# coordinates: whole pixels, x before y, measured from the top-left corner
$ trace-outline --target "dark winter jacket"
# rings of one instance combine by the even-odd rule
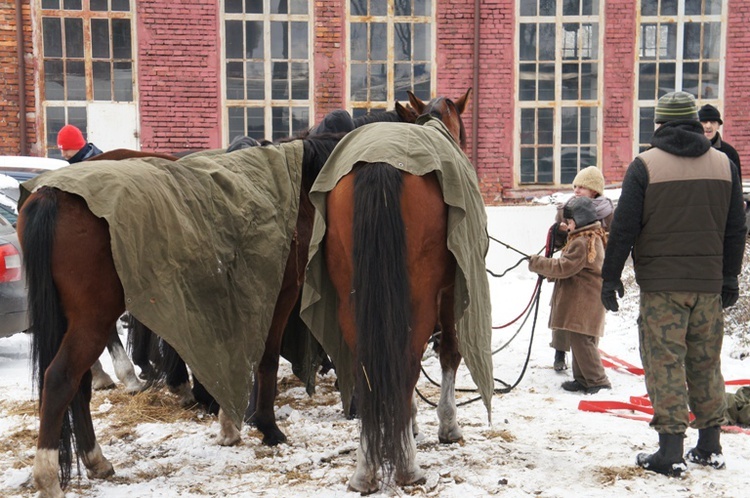
[[[746,232],[741,183],[738,174],[725,155],[712,148],[698,121],[681,120],[666,123],[656,130],[652,139],[652,148],[635,158],[627,170],[611,229],[602,272],[603,279],[608,282],[618,281],[629,252],[633,252],[635,275],[642,292],[697,292],[720,293],[724,276],[736,277],[740,273]]]
[[[736,166],[741,180],[742,176],[741,168],[740,159],[738,154],[734,147],[722,140],[719,132],[717,132],[711,141],[712,146],[722,152],[726,154],[727,156]]]
[[[92,143],[86,143],[86,145],[81,149],[71,158],[67,161],[71,164],[77,163],[85,160],[100,154],[103,152]]]

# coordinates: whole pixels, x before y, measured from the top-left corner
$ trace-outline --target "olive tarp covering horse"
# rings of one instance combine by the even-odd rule
[[[454,307],[454,290],[459,295],[457,259],[449,248],[449,206],[444,198],[443,181],[465,180],[478,222],[470,248],[472,269],[459,272],[468,280],[474,278],[480,290],[470,298],[484,304],[484,308],[472,308],[467,316],[480,310],[484,351],[477,353],[481,358],[485,402],[488,407],[492,383],[490,349],[489,290],[483,264],[487,245],[486,218],[474,168],[452,141],[466,143],[461,116],[469,96],[468,92],[455,102],[443,97],[425,104],[410,94],[410,101],[417,112],[439,118],[442,124],[420,116],[421,127],[374,125],[353,132],[342,139],[313,187],[314,205],[324,204],[319,221],[325,216],[325,238],[318,246],[318,233],[314,234],[311,258],[303,300],[303,317],[316,334],[333,307],[321,293],[316,312],[316,274],[322,249],[328,276],[337,296],[338,323],[345,342],[351,351],[361,428],[356,470],[348,483],[352,489],[368,494],[378,489],[377,472],[394,473],[397,484],[412,484],[425,478],[415,460],[416,406],[413,396],[420,369],[422,353],[438,322],[441,326],[440,360],[443,378],[439,407],[439,440],[444,443],[458,442],[463,436],[456,422],[455,375],[462,357],[455,323],[467,305],[463,301]],[[457,175],[441,169],[441,161],[460,164]],[[321,279],[319,290],[328,286]],[[468,336],[479,333],[468,329]],[[458,261],[465,265],[464,255]]]

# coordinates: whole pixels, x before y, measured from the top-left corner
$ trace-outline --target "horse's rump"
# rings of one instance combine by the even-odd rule
[[[263,352],[273,312],[272,304],[277,298],[297,218],[302,171],[303,144],[299,141],[275,147],[252,148],[227,154],[174,161],[158,159],[135,159],[74,164],[51,174],[45,174],[21,185],[26,195],[43,184],[84,197],[91,212],[107,221],[111,238],[112,256],[125,293],[126,308],[140,321],[172,345],[235,421],[240,422],[247,404],[253,372]]]
[[[421,176],[434,172],[442,189],[443,200],[448,206],[447,246],[456,259],[455,298],[460,350],[488,408],[493,388],[492,371],[489,287],[485,270],[484,259],[488,245],[485,208],[473,167],[438,119],[430,119],[422,126],[393,123],[379,123],[356,129],[341,140],[318,177],[309,196],[317,211],[302,302],[302,317],[336,364],[339,383],[346,407],[350,399],[353,386],[351,355],[342,338],[337,318],[337,297],[326,268],[321,245],[326,232],[326,196],[358,162],[386,163],[411,174]]]

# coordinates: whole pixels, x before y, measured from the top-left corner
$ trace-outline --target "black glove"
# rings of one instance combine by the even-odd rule
[[[739,293],[738,280],[736,276],[725,276],[723,280],[723,284],[721,292],[722,307],[725,308],[733,306],[737,301],[739,297]]]
[[[619,306],[615,292],[622,298],[624,294],[624,287],[620,279],[613,281],[604,281],[602,286],[601,297],[602,303],[607,310],[615,312],[619,310]]]

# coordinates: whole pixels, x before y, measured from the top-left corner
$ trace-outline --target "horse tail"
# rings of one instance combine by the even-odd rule
[[[23,208],[21,216],[25,218],[21,235],[21,243],[24,256],[24,264],[28,288],[28,303],[30,328],[32,333],[31,350],[33,380],[36,386],[41,407],[45,373],[60,349],[67,324],[58,292],[53,280],[51,263],[58,208],[58,191],[44,186],[31,196]],[[72,416],[70,408],[63,417],[60,439],[59,454],[59,462],[61,474],[61,482],[63,486],[69,481],[72,464]],[[78,393],[74,398],[81,399]]]
[[[409,369],[412,363],[407,361],[410,342],[410,296],[406,256],[406,238],[400,199],[403,183],[401,172],[386,163],[375,163],[357,167],[354,186],[353,253],[353,300],[357,333],[357,357],[360,364],[356,366],[356,387],[358,394],[358,409],[362,426],[362,435],[366,440],[367,461],[392,471],[405,469],[407,461],[405,453],[410,427],[412,393],[408,391]]]

